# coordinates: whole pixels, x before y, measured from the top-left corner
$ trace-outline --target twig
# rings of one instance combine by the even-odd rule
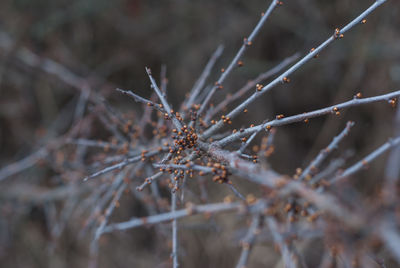
[[[95,234],[94,238],[92,242],[92,247],[95,245],[103,232],[103,230],[107,223],[109,218],[116,207],[121,197],[121,196],[127,185],[128,184],[122,183],[115,194],[108,207],[105,211],[104,216],[101,221],[95,232]],[[124,176],[125,174],[126,173],[122,172],[118,175],[120,176]]]
[[[163,106],[164,106],[165,112],[168,116],[170,118],[171,118],[176,128],[180,129],[182,128],[181,122],[177,119],[165,97],[158,87],[156,82],[153,77],[150,68],[145,67],[147,68],[145,68],[151,82],[153,88],[160,100]]]
[[[99,244],[98,246],[98,241],[103,233],[103,230],[107,223],[109,219],[109,218],[114,210],[116,208],[120,198],[127,185],[124,183],[120,185],[114,197],[111,201],[108,207],[105,211],[104,215],[101,220],[100,223],[95,232],[93,240],[91,241],[90,250],[90,256],[91,254],[90,263],[90,267],[96,267],[97,265],[98,252]],[[122,177],[126,174],[122,172],[118,175]]]
[[[128,140],[121,132],[118,128],[116,124],[111,119],[107,117],[102,113],[96,113],[97,116],[105,128],[109,130],[120,142],[128,142]],[[92,108],[92,112],[94,112],[93,110]]]
[[[161,67],[160,78],[160,82],[161,86],[160,87],[161,91],[165,96],[167,93],[167,88],[168,80],[166,76],[167,72],[167,68],[165,64],[162,64]]]
[[[150,106],[154,108],[163,113],[167,112],[166,111],[160,107],[160,105],[153,102],[152,101],[139,96],[131,91],[127,91],[119,88],[115,89],[123,94],[127,95],[131,97],[137,102],[142,103],[148,106]]]
[[[0,169],[0,181],[1,181],[7,178],[35,165],[39,160],[48,155],[48,149],[44,147],[24,158],[18,161],[8,165]]]
[[[352,175],[357,172],[363,168],[367,167],[368,164],[375,159],[390,149],[396,147],[400,144],[400,136],[394,139],[391,139],[387,142],[374,151],[364,158],[352,166],[348,168],[341,174],[337,176],[331,180],[331,183],[335,183],[340,181]]]
[[[400,237],[399,232],[395,230],[395,228],[392,223],[387,223],[382,225],[381,224],[380,230],[379,228],[381,238],[382,238],[385,243],[385,245],[390,251],[397,262],[399,265],[400,263]]]
[[[146,158],[151,157],[156,155],[167,150],[169,150],[163,147],[160,153],[160,150],[156,150],[145,153],[145,154],[129,158],[128,158],[121,162],[111,166],[105,168],[88,176],[83,179],[85,181],[110,172],[119,169],[121,169],[130,164],[132,164],[138,162],[142,160],[142,158]]]
[[[110,225],[104,229],[104,233],[108,233],[117,230],[125,230],[138,227],[145,225],[154,224],[168,221],[185,217],[191,215],[202,213],[213,213],[217,212],[228,211],[238,209],[242,206],[241,202],[235,202],[233,203],[218,203],[203,205],[193,206],[189,209],[185,209],[177,210],[174,212],[170,212],[142,218],[136,218],[128,221]]]
[[[205,82],[209,75],[218,58],[220,57],[223,51],[224,47],[220,44],[209,60],[202,73],[196,82],[191,90],[189,95],[189,99],[182,104],[181,111],[186,107],[186,108],[190,109],[192,105],[193,105],[201,90],[204,86]]]
[[[389,203],[395,202],[396,196],[396,185],[400,177],[400,146],[392,149],[389,155],[386,166],[385,171],[385,184],[384,186],[385,200]],[[400,105],[398,105],[394,125],[394,136],[400,136]]]
[[[238,262],[236,266],[236,268],[245,268],[247,264],[250,252],[256,239],[256,237],[259,232],[260,225],[262,224],[261,217],[261,216],[257,214],[255,215],[254,215],[250,226],[246,235],[242,241],[241,242],[242,249],[240,257]]]
[[[261,128],[256,132],[255,132],[251,135],[249,139],[247,139],[245,143],[242,144],[240,148],[237,152],[239,153],[237,154],[242,154],[244,150],[245,150],[255,137],[258,133],[262,131],[262,128]]]
[[[227,183],[230,188],[235,195],[240,199],[244,201],[246,201],[246,199],[234,186],[231,182],[229,182]]]
[[[267,85],[263,87],[260,91],[256,91],[253,95],[240,104],[227,115],[231,120],[235,117],[240,113],[247,107],[256,99],[263,94],[267,92],[279,84],[283,82],[287,82],[289,76],[307,62],[313,58],[331,43],[337,39],[342,34],[343,34],[349,30],[354,26],[358,24],[369,14],[379,6],[387,0],[377,0],[367,9],[338,32],[337,31],[323,43],[313,50],[311,50],[308,54],[282,74]],[[200,138],[204,139],[210,138],[209,137],[223,126],[223,122],[221,120],[216,124],[206,130]]]
[[[178,268],[179,264],[178,261],[178,229],[177,220],[175,217],[172,222],[172,254],[171,254],[173,262],[173,268]],[[176,181],[175,184],[174,188],[171,192],[171,213],[175,213],[176,212],[177,202],[177,193],[175,190],[178,186],[178,181]]]
[[[152,184],[153,181],[158,178],[162,175],[163,175],[163,172],[159,172],[155,174],[145,179],[145,180],[140,186],[136,187],[136,190],[140,192],[141,191],[143,191],[144,187],[146,187],[148,185]]]
[[[299,58],[299,52],[285,59],[280,63],[276,66],[270,70],[257,76],[254,80],[250,81],[244,86],[231,96],[226,98],[218,104],[215,108],[210,110],[206,115],[204,121],[208,122],[214,115],[222,110],[234,101],[240,98],[250,90],[255,88],[254,87],[258,84],[276,74],[291,63]]]
[[[369,104],[375,102],[383,101],[387,101],[396,97],[400,96],[400,90],[385,94],[367,98],[360,99],[354,98],[352,100],[335,105],[313,111],[292,116],[279,119],[272,120],[262,124],[244,129],[228,136],[223,139],[216,142],[217,146],[223,147],[241,138],[249,135],[260,130],[260,128],[268,128],[285,125],[306,120],[312,118],[324,115],[338,112],[342,109],[365,104]]]
[[[212,173],[213,171],[213,169],[212,168],[194,164],[192,163],[188,163],[187,165],[173,164],[153,164],[154,167],[165,168],[169,168],[185,170],[192,170],[201,171],[205,173]]]
[[[277,222],[276,221],[273,217],[268,217],[266,220],[272,235],[275,242],[279,246],[282,256],[286,268],[293,268],[297,267],[297,266],[293,260],[290,251],[282,237],[282,236],[279,231]]]
[[[84,139],[67,139],[66,142],[66,144],[73,144],[86,146],[91,147],[97,147],[105,149],[116,149],[114,150],[122,149],[123,147],[123,145],[116,145],[109,142],[99,141]]]
[[[328,177],[328,176],[333,174],[336,171],[342,166],[346,163],[345,159],[341,158],[331,161],[329,164],[325,169],[313,177],[312,178],[308,183],[308,184],[312,185],[318,182],[324,178]]]
[[[318,155],[309,165],[301,174],[298,179],[302,180],[308,176],[309,176],[310,172],[317,169],[321,163],[325,160],[328,155],[332,150],[336,149],[340,141],[346,136],[347,136],[350,131],[351,127],[354,126],[354,122],[349,121],[346,125],[345,129],[337,136],[335,137],[329,145],[318,154]]]
[[[270,15],[277,4],[277,0],[272,0],[269,6],[248,38],[245,38],[243,44],[227,68],[223,72],[220,77],[206,97],[201,106],[198,112],[199,117],[203,113],[217,89],[223,84],[225,80],[234,68],[238,65],[239,61],[247,49],[247,47],[251,45],[262,27]]]

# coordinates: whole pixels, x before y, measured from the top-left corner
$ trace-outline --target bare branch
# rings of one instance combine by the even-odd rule
[[[285,59],[280,63],[276,66],[270,70],[257,76],[254,80],[250,81],[244,86],[231,96],[226,98],[222,101],[214,108],[209,110],[205,117],[204,121],[208,122],[215,114],[221,111],[234,101],[240,98],[252,89],[254,89],[256,85],[280,72],[281,70],[299,58],[299,53],[297,53]]]
[[[253,216],[251,224],[245,237],[244,238],[241,242],[242,249],[240,257],[238,262],[236,266],[236,268],[245,268],[247,264],[250,253],[251,250],[256,239],[256,236],[259,232],[260,225],[262,224],[261,217],[261,216],[257,214]]]
[[[165,109],[165,111],[169,118],[171,118],[176,128],[181,129],[182,126],[180,121],[177,119],[165,97],[158,87],[156,82],[153,77],[150,69],[146,67],[146,71],[148,75],[152,85],[152,87],[156,93]]]
[[[100,176],[115,170],[121,169],[128,165],[139,162],[140,161],[149,157],[151,157],[166,151],[169,150],[166,148],[161,148],[161,152],[160,150],[156,150],[145,153],[142,155],[137,156],[125,159],[125,160],[121,162],[111,166],[105,168],[86,177],[82,180],[86,181],[93,178]]]
[[[332,179],[331,183],[335,183],[344,179],[352,175],[362,169],[367,167],[369,163],[390,149],[396,147],[400,144],[400,136],[398,137],[390,140],[371,153],[367,156],[352,166],[348,168],[341,174]]]
[[[162,108],[161,109],[161,105],[155,103],[150,100],[144,98],[139,96],[131,91],[127,91],[119,88],[115,89],[123,94],[127,95],[131,97],[137,102],[142,103],[146,105],[154,108],[163,113],[167,112]]]
[[[257,91],[251,96],[246,100],[239,105],[229,113],[226,115],[231,119],[235,118],[239,114],[254,101],[254,100],[279,84],[287,82],[289,76],[307,62],[313,58],[331,43],[336,40],[337,40],[339,35],[343,34],[359,23],[369,14],[379,6],[387,0],[379,0],[374,2],[371,6],[360,15],[353,20],[342,29],[336,32],[324,42],[316,48],[312,50],[304,57],[294,65],[259,91]],[[217,124],[214,125],[204,132],[201,138],[206,139],[210,137],[214,133],[220,129],[223,125],[223,123],[220,119]]]
[[[400,96],[400,90],[385,94],[367,98],[360,99],[354,98],[352,100],[320,109],[310,112],[300,114],[288,117],[278,118],[256,126],[247,128],[230,135],[221,140],[217,141],[216,145],[223,147],[231,143],[260,130],[262,128],[266,128],[268,129],[272,127],[280,126],[303,121],[312,118],[328,114],[336,113],[343,109],[355,106],[361,105],[368,104],[381,101],[388,101],[399,96]]]
[[[209,204],[205,205],[193,206],[189,209],[185,209],[177,210],[174,212],[169,212],[143,218],[136,218],[129,221],[110,225],[104,229],[104,233],[108,233],[117,230],[124,230],[139,227],[145,225],[149,225],[169,221],[175,219],[183,218],[184,217],[201,213],[212,213],[226,211],[234,210],[240,208],[241,204],[239,201],[234,203],[221,203]]]
[[[204,86],[205,82],[209,75],[218,58],[220,57],[223,51],[224,47],[220,44],[209,60],[203,71],[201,75],[196,82],[190,92],[189,96],[190,96],[188,100],[184,102],[183,101],[182,108],[184,105],[185,107],[190,109],[191,107],[195,102],[201,90]]]
[[[249,46],[253,43],[256,36],[257,35],[277,4],[277,0],[272,0],[271,3],[252,32],[248,38],[245,38],[243,44],[227,68],[223,72],[218,80],[208,94],[202,104],[198,112],[199,116],[203,113],[217,89],[220,88],[228,76],[232,71],[239,63],[239,61]]]
[[[328,155],[332,150],[336,149],[340,141],[346,136],[347,136],[350,131],[351,128],[354,124],[354,122],[349,121],[346,125],[345,129],[337,136],[335,137],[329,145],[318,154],[318,155],[310,164],[301,174],[298,179],[301,180],[305,179],[306,177],[310,175],[310,172],[317,169],[321,163],[325,160]]]

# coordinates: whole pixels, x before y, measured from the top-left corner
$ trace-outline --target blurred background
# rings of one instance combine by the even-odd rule
[[[218,78],[220,69],[226,67],[270,3],[263,0],[195,0],[191,1],[177,0],[113,0],[1,0],[0,5],[0,169],[37,151],[45,145],[54,143],[72,127],[77,114],[74,108],[85,95],[85,87],[98,92],[118,111],[141,113],[142,107],[115,91],[116,87],[132,90],[149,99],[151,92],[144,67],[149,66],[158,77],[162,64],[166,66],[168,82],[168,99],[177,109],[200,74],[211,55],[219,45],[223,43],[225,49],[209,80],[211,84]],[[400,4],[396,1],[390,0],[369,16],[366,23],[358,25],[291,76],[291,83],[278,86],[254,103],[246,116],[240,116],[233,124],[238,127],[257,124],[278,114],[293,115],[349,100],[359,91],[365,96],[373,96],[400,89]],[[66,170],[55,170],[42,162],[19,173],[14,174],[0,181],[0,267],[87,267],[89,237],[78,236],[79,224],[68,223],[55,247],[48,230],[48,209],[42,200],[33,201],[23,194],[35,191],[35,186],[48,189],[54,187],[54,177],[65,175]],[[279,64],[282,60],[297,53],[303,55],[332,35],[335,28],[340,28],[367,8],[374,1],[351,1],[347,0],[327,1],[301,0],[287,1],[272,14],[243,59],[244,66],[234,71],[224,87],[213,99],[214,104],[225,98],[227,93],[236,91],[249,80]],[[339,117],[332,115],[310,120],[308,124],[301,123],[278,128],[275,141],[275,152],[270,159],[270,165],[279,172],[292,175],[297,167],[303,167],[340,132],[349,119],[357,123],[336,154],[340,155],[350,149],[355,155],[348,160],[348,164],[354,163],[393,136],[393,119],[396,111],[387,103],[377,103],[343,111]],[[186,249],[182,257],[182,267],[233,267],[239,250],[238,241],[243,233],[234,232],[233,223],[225,220],[216,227],[233,231],[221,232],[206,226],[187,225],[187,233],[181,236]],[[102,240],[100,267],[168,267],[169,244],[158,240],[150,228],[130,232],[126,235],[110,236]],[[356,181],[367,192],[373,192],[384,171],[385,156],[373,163],[367,171],[360,172]],[[271,249],[271,245],[267,243],[256,248],[250,267],[270,267],[280,255],[274,252],[267,258],[264,252]],[[128,218],[141,213],[133,199],[120,213]],[[91,130],[91,139],[107,137],[100,128]],[[21,185],[29,190],[8,195]],[[54,208],[62,205],[62,200]]]

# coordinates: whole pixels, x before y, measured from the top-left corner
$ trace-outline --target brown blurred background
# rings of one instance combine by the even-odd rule
[[[80,92],[51,74],[20,60],[21,51],[30,51],[42,59],[47,58],[59,63],[76,75],[93,82],[92,90],[100,91],[117,110],[124,111],[132,109],[140,113],[141,107],[113,90],[114,86],[133,90],[146,98],[152,93],[143,67],[150,66],[155,74],[159,74],[162,64],[167,65],[168,99],[177,108],[198,77],[213,51],[222,43],[225,47],[224,54],[218,62],[209,83],[213,83],[218,76],[219,70],[227,65],[268,5],[270,1],[252,0],[243,1],[185,0],[148,1],[136,0],[1,0],[0,5],[0,168],[24,157],[70,129],[74,116],[69,108],[78,102]],[[308,63],[292,75],[290,84],[278,86],[251,106],[248,114],[235,121],[237,126],[259,123],[278,114],[293,115],[351,99],[358,91],[367,97],[400,89],[400,6],[398,1],[390,0],[369,16],[366,24],[357,26],[321,53],[320,57]],[[283,6],[274,11],[253,45],[244,56],[244,66],[234,71],[223,90],[216,95],[214,103],[224,98],[226,92],[234,92],[250,79],[271,68],[287,57],[299,52],[303,55],[329,37],[336,27],[340,28],[367,8],[374,1],[351,1],[347,0],[327,1],[300,0],[285,1]],[[386,141],[392,134],[394,110],[388,103],[378,103],[343,111],[340,117],[327,116],[311,120],[307,125],[302,123],[279,128],[276,137],[276,153],[270,158],[271,166],[282,173],[293,174],[296,167],[302,167],[343,128],[348,120],[356,121],[355,126],[336,154],[340,155],[351,148],[356,154],[349,161],[349,165]],[[78,238],[76,226],[66,230],[62,242],[49,257],[45,213],[41,205],[20,206],[0,196],[3,217],[0,221],[0,267],[85,267],[87,263],[87,238]],[[182,267],[231,267],[235,264],[238,252],[237,241],[244,232],[231,227],[232,222],[223,222],[222,225],[188,226],[187,234],[183,236],[185,248],[182,258]],[[129,232],[126,236],[107,237],[103,244],[100,267],[152,267],[165,261],[169,251],[166,242],[157,240],[150,229]],[[58,171],[34,166],[24,172],[0,182],[0,187],[6,187],[17,180],[30,184],[43,184]],[[383,173],[385,161],[385,156],[358,175],[372,191]],[[272,248],[266,242],[255,249],[250,267],[267,267],[278,257],[274,252],[269,259],[264,253]],[[127,215],[135,215],[139,208],[132,205],[124,210]],[[227,234],[214,228],[237,230]]]

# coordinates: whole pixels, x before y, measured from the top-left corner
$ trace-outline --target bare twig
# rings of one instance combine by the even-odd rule
[[[299,58],[299,53],[297,53],[285,59],[280,63],[276,66],[270,70],[257,76],[254,80],[250,81],[244,86],[231,96],[226,98],[222,101],[214,108],[209,110],[205,117],[204,121],[208,122],[215,114],[221,111],[234,101],[240,98],[250,90],[255,88],[256,85],[269,78],[273,76],[292,63]]]
[[[162,175],[164,174],[161,172],[159,172],[155,174],[145,179],[145,180],[140,186],[136,187],[137,192],[138,191],[141,191],[148,185],[152,184],[153,181],[158,178]]]
[[[195,102],[201,90],[204,86],[205,82],[209,75],[218,58],[220,57],[223,51],[224,47],[220,44],[209,60],[202,73],[196,82],[191,90],[189,95],[189,99],[187,101],[183,102],[182,106],[181,111],[185,108],[189,108],[190,109],[191,107]]]
[[[301,174],[299,177],[299,180],[302,180],[308,176],[312,171],[317,169],[321,163],[325,160],[329,153],[336,148],[341,140],[346,136],[347,136],[350,131],[351,128],[354,124],[354,122],[349,121],[346,126],[344,130],[337,136],[335,137],[329,145],[318,154],[318,155],[309,165]]]
[[[313,58],[331,43],[336,40],[337,40],[340,35],[343,34],[359,23],[369,14],[379,6],[387,0],[377,0],[367,9],[361,14],[344,27],[338,31],[334,31],[336,32],[324,42],[316,48],[310,51],[308,54],[282,74],[267,85],[263,87],[260,91],[256,91],[253,95],[239,105],[229,113],[227,115],[231,120],[235,117],[240,113],[247,107],[256,99],[260,96],[276,86],[281,83],[287,82],[289,76],[307,62]],[[219,122],[208,129],[208,130],[203,133],[202,138],[205,139],[209,138],[209,137],[223,126],[223,122],[220,120]]]
[[[216,142],[217,145],[223,147],[243,137],[250,135],[255,132],[259,131],[262,128],[266,128],[268,129],[272,127],[280,126],[303,121],[312,118],[328,114],[336,113],[343,109],[355,106],[373,103],[374,102],[384,101],[388,101],[399,96],[400,96],[400,90],[385,94],[367,98],[360,99],[354,98],[352,100],[320,109],[310,112],[300,114],[292,116],[282,118],[278,118],[256,126],[247,128],[237,132],[228,136],[223,139]]]
[[[179,266],[178,259],[178,229],[177,220],[175,217],[172,222],[172,252],[171,256],[173,261],[173,268],[177,268]],[[175,190],[178,186],[178,179],[175,183],[175,187],[171,192],[171,213],[175,213],[176,212],[177,204],[177,193]]]
[[[86,177],[82,180],[86,181],[93,178],[100,176],[115,170],[121,169],[128,165],[141,161],[144,157],[145,160],[146,158],[154,156],[163,152],[167,150],[169,150],[165,148],[160,148],[163,150],[156,150],[145,153],[142,155],[137,156],[125,159],[125,160],[121,162],[111,166],[105,168]]]
[[[282,256],[286,268],[293,268],[297,267],[296,263],[293,260],[292,255],[289,249],[281,235],[279,230],[278,228],[278,224],[274,218],[269,216],[266,220],[268,226],[275,242],[279,246]]]
[[[150,106],[154,108],[163,113],[165,113],[165,111],[160,105],[153,102],[152,101],[139,96],[131,91],[127,91],[119,88],[115,89],[123,94],[127,95],[131,97],[137,102],[142,103],[148,106]]]
[[[174,212],[169,212],[143,218],[138,218],[125,222],[110,225],[104,229],[104,233],[108,233],[117,230],[124,230],[139,227],[145,225],[154,224],[168,221],[185,217],[191,215],[202,213],[212,213],[226,211],[234,210],[240,208],[241,204],[239,201],[234,203],[221,203],[209,204],[205,205],[193,206],[189,209],[185,209],[177,210]]]
[[[394,148],[400,145],[400,136],[398,137],[390,140],[371,153],[367,156],[352,166],[348,168],[341,174],[337,176],[331,180],[331,183],[335,183],[349,177],[350,176],[362,169],[368,166],[369,163],[387,151],[392,148]]]
[[[253,216],[251,224],[246,235],[241,242],[242,249],[240,257],[238,262],[236,266],[236,268],[245,268],[247,264],[249,258],[250,252],[256,239],[256,237],[260,230],[259,231],[260,226],[262,223],[261,216],[257,214]]]
[[[151,82],[152,87],[156,93],[165,109],[165,113],[167,114],[169,118],[171,118],[175,126],[179,129],[181,129],[182,126],[181,123],[176,117],[168,102],[167,101],[165,96],[158,87],[156,82],[153,77],[150,69],[146,67],[146,71],[148,75]]]
[[[204,111],[216,91],[224,82],[228,76],[236,66],[240,65],[239,61],[249,46],[253,43],[255,38],[270,15],[277,4],[277,0],[273,0],[269,6],[252,32],[248,38],[245,38],[243,44],[227,68],[223,72],[218,80],[208,94],[202,104],[199,110],[198,114],[201,115]]]

